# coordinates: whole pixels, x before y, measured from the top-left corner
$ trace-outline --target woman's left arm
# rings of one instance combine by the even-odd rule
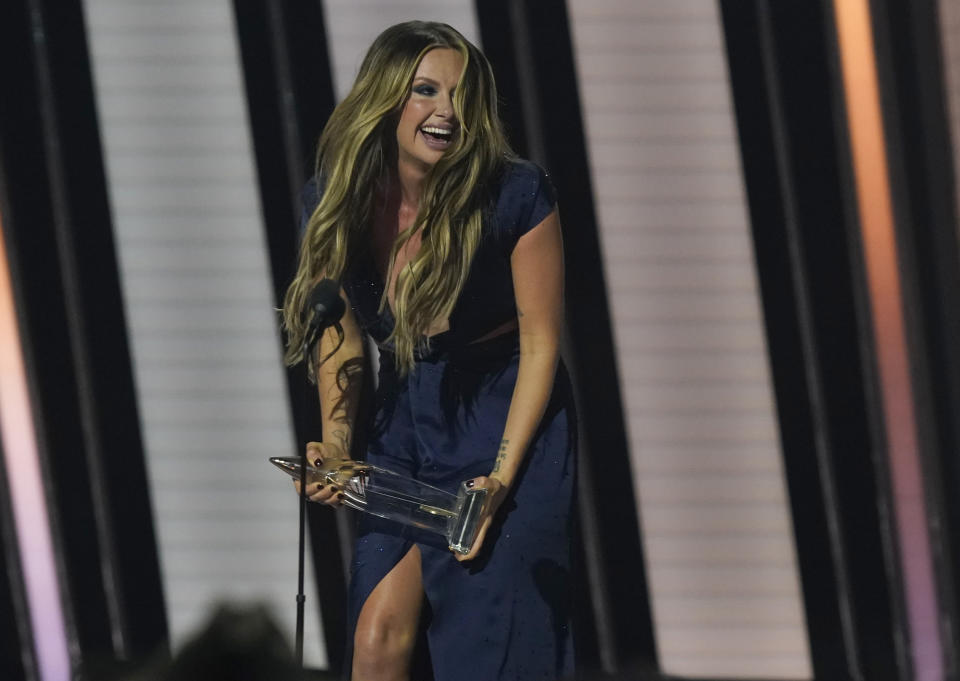
[[[518,318],[520,354],[517,378],[502,438],[493,469],[488,477],[475,479],[475,485],[488,488],[488,498],[479,530],[471,552],[464,556],[457,555],[457,560],[470,560],[476,556],[496,512],[513,483],[527,449],[537,429],[551,395],[556,373],[563,322],[563,299],[564,271],[561,229],[557,211],[553,210],[548,216],[518,240],[510,258]]]

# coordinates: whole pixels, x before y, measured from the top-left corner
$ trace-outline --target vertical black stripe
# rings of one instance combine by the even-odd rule
[[[60,572],[67,597],[68,630],[76,665],[147,654],[166,641],[166,623],[115,254],[80,2],[21,1],[7,4],[3,25],[5,50],[18,45],[17,56],[3,59],[3,91],[7,93],[0,123],[4,189],[7,204],[4,218],[28,372]]]
[[[0,575],[4,576],[0,589],[0,678],[12,680],[38,681],[39,673],[30,622],[17,538],[5,461],[0,441],[0,540],[2,547],[0,554]]]
[[[960,253],[953,156],[956,140],[951,141],[948,118],[937,3],[931,0],[914,0],[909,3],[872,0],[871,5],[884,123],[908,343],[931,545],[937,587],[946,676],[952,679],[960,675],[960,588],[956,582],[960,573],[960,433],[960,319]]]
[[[816,351],[810,320],[810,298],[801,261],[796,200],[789,182],[788,134],[784,129],[777,88],[770,21],[759,19],[760,3],[721,3],[749,202],[762,299],[794,525],[810,645],[815,678],[858,678],[849,666],[855,658],[852,628],[842,601],[846,599],[847,581],[840,538],[830,533],[838,529],[834,507],[835,485],[829,463],[823,460],[830,443],[825,434],[821,377],[808,369],[813,361],[789,362],[788,357],[808,357]],[[831,548],[825,556],[815,556],[816,546]],[[778,226],[776,234],[769,226]]]
[[[750,3],[722,1],[721,6],[781,435],[815,679],[908,679],[901,583],[890,511],[891,499],[882,431],[860,241],[853,201],[852,173],[846,143],[841,90],[836,71],[837,52],[827,3],[781,3],[759,0]]]
[[[298,247],[299,191],[313,172],[313,153],[317,139],[335,103],[323,16],[319,2],[278,3],[267,0],[233,0],[245,80],[275,297],[278,307],[294,272]],[[316,591],[319,599],[330,668],[337,672],[344,667],[346,606],[346,570],[351,542],[348,516],[310,503],[308,513],[311,544],[317,551],[314,562]],[[298,447],[309,441],[322,439],[316,393],[301,366],[287,373],[294,428]],[[291,584],[291,610],[294,606],[295,584]],[[297,560],[295,554],[277,559]],[[291,512],[297,499],[291,494]]]
[[[484,50],[493,65],[505,104],[505,120],[519,151],[545,166],[558,190],[564,232],[567,272],[568,361],[574,378],[581,433],[581,478],[579,488],[581,531],[590,550],[578,557],[585,564],[588,581],[591,602],[578,602],[578,614],[594,616],[579,623],[590,628],[578,634],[578,653],[582,667],[602,666],[608,672],[638,660],[655,665],[656,658],[649,602],[615,356],[610,315],[600,250],[566,2],[480,1],[476,3]]]
[[[516,65],[516,50],[523,36],[513,25],[511,7],[521,3],[511,3],[506,0],[492,0],[485,2],[481,0],[475,3],[482,44],[482,49],[494,71],[499,98],[499,113],[513,147],[521,156],[529,158],[530,154],[527,141],[527,127],[521,92],[520,72]]]

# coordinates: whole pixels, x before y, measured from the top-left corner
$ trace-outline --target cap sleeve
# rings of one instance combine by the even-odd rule
[[[516,237],[518,239],[538,225],[554,210],[557,201],[556,192],[548,175],[544,169],[537,165],[531,163],[526,182],[525,190],[528,196],[526,215],[519,222]]]
[[[504,178],[498,203],[498,219],[501,235],[510,251],[519,239],[543,221],[555,209],[557,200],[556,193],[548,174],[538,165],[528,161],[516,161],[511,166]]]

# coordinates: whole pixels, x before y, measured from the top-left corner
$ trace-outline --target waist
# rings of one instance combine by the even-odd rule
[[[447,334],[441,334],[430,339],[427,345],[418,352],[415,358],[416,363],[434,363],[446,362],[462,368],[476,367],[481,369],[492,362],[497,363],[511,359],[519,352],[519,332],[517,328],[512,328],[491,337],[485,337],[471,343],[462,343]],[[391,371],[395,366],[395,357],[392,347],[380,347],[381,356],[380,360],[381,370],[388,367]]]

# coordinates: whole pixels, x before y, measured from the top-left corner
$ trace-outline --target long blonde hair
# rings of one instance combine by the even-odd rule
[[[452,146],[427,174],[420,199],[419,212],[412,226],[397,237],[390,254],[391,269],[399,250],[416,232],[422,232],[421,248],[415,257],[397,274],[393,305],[395,326],[391,335],[397,368],[405,373],[413,367],[417,351],[426,345],[425,334],[435,320],[450,317],[482,235],[482,221],[489,185],[506,158],[512,156],[497,111],[497,95],[491,67],[480,51],[452,27],[441,23],[415,21],[394,25],[379,35],[367,52],[352,90],[333,112],[322,133],[317,151],[317,177],[323,188],[321,200],[311,216],[301,246],[297,272],[284,298],[283,321],[287,336],[286,362],[293,365],[304,359],[302,346],[307,324],[301,315],[312,287],[321,276],[340,280],[367,237],[381,186],[388,179],[397,157],[396,126],[417,69],[426,52],[436,48],[452,48],[460,53],[465,63],[452,100],[460,130]],[[308,359],[311,378],[315,375],[312,357]],[[380,304],[381,313],[387,304],[385,292]]]

